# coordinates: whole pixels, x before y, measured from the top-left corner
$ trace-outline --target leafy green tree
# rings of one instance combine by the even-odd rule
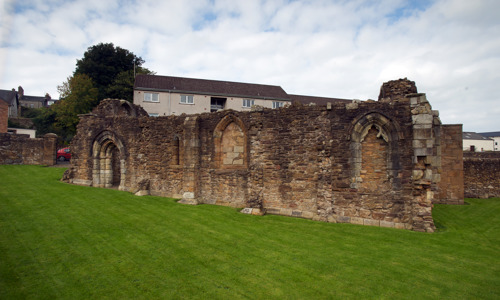
[[[65,135],[74,135],[76,131],[76,126],[79,121],[78,115],[90,112],[98,103],[98,89],[94,85],[92,80],[87,74],[78,74],[68,78],[61,86],[58,86],[58,90],[61,98],[58,102],[51,106],[51,108],[55,113],[55,120],[54,127],[65,133]]]
[[[140,67],[136,67],[136,70],[129,70],[120,72],[116,77],[112,84],[108,86],[107,90],[106,90],[108,98],[123,99],[133,103],[133,88],[135,79],[134,75],[141,74],[153,74],[155,73],[150,71],[145,68]]]
[[[134,72],[134,68],[136,73],[142,73],[149,74],[153,72],[141,67],[145,61],[128,50],[122,48],[117,46],[115,47],[113,43],[99,43],[99,44],[89,47],[85,53],[82,59],[77,60],[76,68],[73,75],[86,74],[93,80],[95,86],[98,90],[98,95],[97,97],[100,101],[106,98],[122,98],[131,101],[133,96]]]
[[[42,136],[48,133],[55,133],[59,135],[57,136],[62,136],[62,132],[54,127],[55,119],[56,115],[55,110],[51,107],[47,108],[40,108],[40,113],[32,119],[35,127],[37,131],[37,136]]]

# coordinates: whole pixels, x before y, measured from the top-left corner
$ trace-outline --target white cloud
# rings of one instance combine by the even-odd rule
[[[498,101],[495,88],[499,80],[500,14],[495,0],[472,1],[446,0],[409,2],[403,0],[357,1],[288,1],[284,0],[254,1],[215,0],[127,1],[78,0],[74,1],[18,1],[6,0],[0,14],[8,17],[0,25],[1,42],[0,57],[0,88],[9,89],[21,84],[29,94],[56,93],[56,86],[74,71],[76,59],[81,58],[86,48],[101,42],[110,42],[127,49],[146,60],[145,66],[161,75],[171,75],[281,85],[289,93],[360,99],[376,99],[380,86],[384,81],[405,77],[415,81],[420,91],[426,93],[434,108],[440,110],[442,120],[447,123],[464,123],[464,130],[477,131],[491,131],[500,130]],[[17,13],[13,12],[12,6],[19,8]]]

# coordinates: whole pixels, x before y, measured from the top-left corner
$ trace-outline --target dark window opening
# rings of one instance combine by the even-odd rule
[[[211,112],[215,112],[221,109],[225,109],[224,108],[226,102],[226,98],[223,98],[211,97]]]

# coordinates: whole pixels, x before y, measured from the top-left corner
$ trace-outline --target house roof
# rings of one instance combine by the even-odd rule
[[[168,76],[148,75],[137,75],[135,80],[134,89],[150,91],[166,91],[180,93],[189,93],[204,94],[218,96],[231,96],[235,97],[283,100],[290,101],[289,95],[279,86],[257,84],[212,80],[188,78]]]
[[[477,133],[473,132],[463,132],[462,135],[464,140],[493,140],[489,138],[481,135]]]
[[[325,105],[328,103],[350,103],[354,100],[335,98],[320,97],[314,96],[310,96],[300,95],[288,94],[288,95],[292,101],[297,101],[303,104],[307,105],[311,103],[313,103],[317,105]]]
[[[489,132],[477,133],[485,137],[500,137],[500,131],[496,131],[498,132]]]
[[[12,105],[13,101],[17,100],[16,99],[17,92],[16,91],[8,90],[0,90],[0,99],[1,99],[6,102],[10,105]]]
[[[39,102],[43,102],[47,99],[45,97],[37,96],[33,96],[23,95],[23,97],[19,100],[22,101]]]

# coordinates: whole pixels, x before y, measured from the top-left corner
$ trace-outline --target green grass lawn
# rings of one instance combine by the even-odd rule
[[[424,299],[500,299],[500,199],[466,199],[470,205],[458,206],[436,205],[433,214],[439,230],[432,234],[385,228],[326,223],[280,216],[252,216],[239,213],[233,208],[207,205],[191,206],[179,204],[172,199],[148,196],[138,197],[126,192],[69,185],[59,181],[65,169],[30,166],[0,166],[0,299],[119,299],[123,298],[254,299]]]

